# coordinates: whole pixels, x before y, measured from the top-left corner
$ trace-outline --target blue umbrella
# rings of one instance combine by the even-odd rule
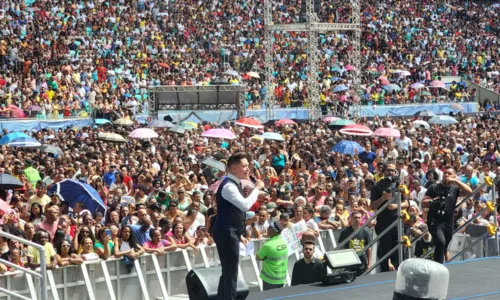
[[[54,193],[58,195],[63,201],[67,202],[69,206],[73,208],[78,203],[84,203],[86,207],[91,213],[100,212],[105,216],[106,208],[103,201],[96,190],[91,186],[85,183],[71,179],[67,179],[53,185],[50,189],[49,194]]]
[[[31,138],[31,137],[23,132],[13,132],[3,136],[0,140],[0,145],[4,145],[13,140],[17,138],[23,137],[27,138]]]
[[[95,124],[100,125],[108,124],[112,124],[113,123],[109,120],[105,119],[95,119]]]
[[[382,87],[384,89],[389,92],[398,91],[402,90],[401,89],[401,87],[400,87],[396,84],[388,84],[390,85],[386,85]]]
[[[40,147],[42,144],[40,142],[33,138],[29,137],[18,137],[8,142],[6,145],[12,147]]]
[[[345,91],[349,89],[347,86],[343,85],[338,85],[340,86],[335,87],[333,91],[334,92],[340,92]]]
[[[285,141],[281,134],[274,132],[265,132],[265,133],[261,135],[264,139],[273,140],[281,141]]]
[[[430,119],[429,122],[431,124],[448,125],[458,123],[458,121],[454,118],[450,116],[444,115],[437,115],[439,116],[435,116]]]
[[[360,153],[364,152],[364,150],[362,146],[356,142],[352,141],[348,141],[347,140],[339,142],[332,149],[333,152],[337,152],[342,154],[353,155],[355,154],[355,149],[357,149],[359,154]]]

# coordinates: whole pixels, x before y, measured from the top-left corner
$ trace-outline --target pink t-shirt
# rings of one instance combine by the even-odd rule
[[[159,243],[156,246],[152,241],[148,241],[143,245],[146,247],[150,249],[157,249],[162,247],[166,247],[172,245],[167,240],[161,239]]]
[[[50,237],[50,241],[53,241],[55,234],[57,230],[58,221],[53,222],[55,223],[50,224],[45,221],[38,223],[35,227],[35,231],[37,231],[40,229],[46,230],[49,233]]]

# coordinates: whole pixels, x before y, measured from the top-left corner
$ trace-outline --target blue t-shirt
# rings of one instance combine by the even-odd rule
[[[149,230],[154,227],[153,226],[147,227],[145,227],[141,225],[130,225],[130,226],[137,241],[141,246],[145,244],[146,242],[151,240],[149,233]]]
[[[468,177],[463,176],[461,179],[462,182],[466,184],[470,184],[471,187],[473,187],[479,184],[479,179],[475,176],[474,176],[469,179],[466,178]]]

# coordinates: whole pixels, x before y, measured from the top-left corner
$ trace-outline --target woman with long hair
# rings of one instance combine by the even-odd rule
[[[145,252],[143,248],[138,244],[133,233],[132,229],[130,225],[126,225],[121,228],[119,236],[114,241],[114,256],[118,258],[122,257],[126,257],[132,260],[141,255]]]
[[[31,206],[30,212],[30,216],[28,222],[32,223],[36,226],[38,223],[42,222],[43,218],[43,208],[41,204],[37,202],[34,202]]]
[[[97,239],[94,248],[95,253],[99,255],[100,258],[106,260],[111,256],[113,255],[114,251],[114,245],[112,241],[110,240],[111,234],[111,230],[107,227],[101,227],[97,232]]]
[[[84,237],[82,240],[82,250],[80,254],[80,257],[85,261],[94,261],[99,259],[99,257],[94,251],[94,245],[93,241],[94,240],[89,237]]]
[[[83,262],[82,258],[77,255],[72,248],[70,243],[68,241],[64,240],[63,241],[59,243],[56,250],[57,250],[56,258],[58,266],[62,267],[70,265],[79,265],[83,263]]]

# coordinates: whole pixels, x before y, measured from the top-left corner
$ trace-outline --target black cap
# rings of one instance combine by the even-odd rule
[[[274,221],[276,222],[272,222],[270,225],[271,228],[276,231],[277,234],[280,234],[283,230],[283,229],[282,225],[278,222]]]

